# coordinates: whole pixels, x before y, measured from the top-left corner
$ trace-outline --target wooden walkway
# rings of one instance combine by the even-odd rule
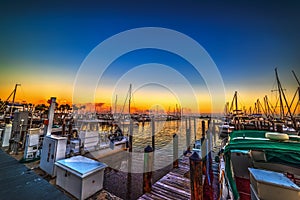
[[[189,157],[183,156],[179,159],[179,168],[173,169],[167,174],[159,180],[154,184],[152,186],[152,190],[150,193],[146,193],[138,199],[141,200],[179,200],[190,199],[191,194],[190,193],[190,189],[189,168]]]
[[[28,168],[23,164],[18,161],[0,149],[0,199],[4,199],[15,200],[23,199],[38,200],[38,199],[49,200],[57,199],[62,200],[71,200],[68,196],[51,184]]]

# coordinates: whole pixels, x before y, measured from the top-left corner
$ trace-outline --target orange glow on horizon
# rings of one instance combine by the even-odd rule
[[[195,105],[190,97],[182,97],[179,99],[175,96],[169,93],[165,93],[152,91],[146,93],[141,91],[134,93],[131,104],[131,112],[142,112],[148,110],[155,110],[157,106],[166,113],[168,112],[172,113],[176,108],[176,104],[180,108],[182,108],[184,113],[208,113],[212,112],[212,105],[209,93],[206,91],[198,92],[196,96],[197,102]],[[53,82],[42,81],[40,85],[33,81],[29,81],[22,84],[17,90],[15,101],[21,103],[23,102],[35,104],[47,104],[47,100],[51,97],[57,97],[57,102],[59,105],[66,104],[72,105],[72,98],[73,86],[70,84],[64,84]],[[261,91],[254,88],[243,88],[237,89],[240,110],[245,108],[249,113],[249,108],[254,109],[254,105],[258,98],[263,105],[263,99],[265,95],[268,95],[269,100],[274,107],[278,98],[276,92],[271,93],[270,91],[265,93],[265,90]],[[115,97],[110,90],[102,89],[98,96],[95,97],[95,102],[100,102],[104,103],[100,110],[114,110],[115,106]],[[124,108],[124,112],[128,112],[128,98],[125,104],[126,90],[122,93],[118,96],[117,111],[120,112]],[[8,85],[1,85],[0,96],[1,100],[6,100],[13,90],[14,88],[14,84]],[[231,89],[226,91],[226,102],[231,103],[235,89]],[[285,92],[289,103],[295,93],[289,92],[291,93]],[[220,109],[216,110],[219,114],[224,112],[225,105],[220,105]],[[292,108],[292,111],[294,109],[295,103]],[[299,109],[295,111],[298,113]],[[10,100],[12,100],[11,96]]]

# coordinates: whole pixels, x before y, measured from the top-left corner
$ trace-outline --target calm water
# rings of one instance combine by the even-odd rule
[[[191,139],[191,144],[193,144],[196,138],[197,140],[201,138],[202,134],[201,122],[205,120],[205,125],[206,131],[208,127],[207,120],[203,119],[191,119],[191,121],[186,122],[186,120],[168,121],[155,121],[155,139],[154,166],[154,170],[157,170],[167,166],[173,162],[173,135],[176,133],[178,136],[178,154],[180,157],[187,148],[186,141],[186,126],[190,127],[191,131],[190,137]],[[132,167],[131,171],[137,173],[143,172],[144,160],[144,148],[149,145],[152,146],[152,129],[151,122],[146,122],[143,127],[141,122],[138,126],[134,126],[133,131],[133,144],[132,163]],[[216,130],[216,134],[213,138],[213,146],[217,146],[221,144],[218,138],[218,130]],[[122,127],[124,135],[130,134],[128,127]],[[127,171],[127,163],[121,170]]]
[[[142,181],[143,183],[144,155],[144,148],[147,146],[152,144],[151,138],[152,132],[151,122],[149,123],[145,123],[143,128],[141,123],[133,128],[133,153],[123,152],[101,161],[106,162],[109,166],[116,165],[116,171],[113,170],[105,174],[104,185],[104,189],[124,199],[136,199],[143,194]],[[178,134],[178,144],[179,142],[178,153],[180,157],[186,149],[186,124],[185,120],[180,121],[155,121],[155,143],[154,160],[153,184],[172,169],[173,155],[173,134]],[[197,119],[195,124],[193,118],[190,125],[191,129],[191,144],[193,144],[196,134],[196,139],[200,139],[202,135],[201,123],[203,119]],[[220,145],[220,141],[218,138],[218,131],[217,129],[214,139],[214,146]],[[123,131],[125,135],[129,134],[128,127],[124,127]],[[131,168],[129,162],[129,155],[131,155]],[[205,120],[206,128],[207,131],[207,120]]]

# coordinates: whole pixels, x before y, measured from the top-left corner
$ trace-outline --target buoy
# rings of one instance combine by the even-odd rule
[[[270,132],[266,132],[265,135],[266,138],[273,140],[277,140],[281,141],[285,140],[289,140],[289,135],[284,133]]]

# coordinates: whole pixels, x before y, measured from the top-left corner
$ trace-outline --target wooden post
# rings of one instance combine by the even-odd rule
[[[151,178],[152,179],[153,161],[153,149],[152,147],[148,145],[144,150],[144,164],[143,181],[143,193],[151,192],[152,182]]]
[[[126,197],[127,199],[131,199],[132,180],[131,169],[132,171],[132,153],[131,153],[133,148],[133,144],[132,146],[133,140],[133,123],[132,119],[130,119],[129,134],[129,146],[128,144],[129,151],[127,159],[128,164],[127,181],[127,190]]]
[[[178,136],[179,135],[175,134],[173,136],[173,168],[178,168],[179,164],[178,166]]]
[[[205,136],[205,121],[203,119],[202,124],[202,136]]]
[[[197,138],[197,130],[196,117],[194,117],[194,138],[195,142]]]
[[[283,126],[281,124],[277,124],[276,127],[276,132],[282,133],[283,131]]]
[[[132,152],[133,140],[133,122],[131,118],[130,120],[129,135],[129,152]]]
[[[186,129],[186,149],[189,150],[190,148],[191,141],[190,140],[190,128]]]
[[[132,173],[131,175],[132,171],[131,173],[132,165],[132,153],[129,152],[127,156],[129,157],[127,157],[128,165],[127,180],[127,188],[126,199],[131,199],[132,183]]]
[[[191,133],[191,118],[189,117],[188,121],[189,119],[189,129]]]
[[[212,123],[212,132],[213,146],[216,146],[216,138],[217,140],[216,135],[216,129],[215,120],[213,120]]]
[[[190,165],[190,176],[191,194],[191,200],[202,200],[203,198],[203,192],[202,173],[202,160],[199,156],[198,153],[194,152],[190,157],[189,159]]]
[[[185,119],[185,124],[186,130],[188,128],[188,124],[187,117]]]
[[[202,135],[201,138],[201,146],[203,144],[205,137],[205,121],[204,120],[202,121],[201,122]]]
[[[73,121],[69,120],[68,129],[68,133],[71,137],[72,131],[72,122]]]
[[[154,152],[155,149],[155,121],[153,116],[151,123],[152,121],[152,146]]]
[[[66,122],[64,117],[62,127],[62,136],[65,136],[66,134]]]
[[[132,167],[132,154],[130,151],[128,154],[127,160],[128,158],[128,165],[127,180],[127,188],[126,199],[131,199],[132,183],[132,173],[131,175],[132,171],[131,173]]]
[[[189,134],[188,137],[189,135],[188,139],[189,141],[188,142],[190,143],[188,143],[190,147],[191,143],[191,131],[192,133],[191,124],[191,119],[189,116],[188,120],[189,122]]]

